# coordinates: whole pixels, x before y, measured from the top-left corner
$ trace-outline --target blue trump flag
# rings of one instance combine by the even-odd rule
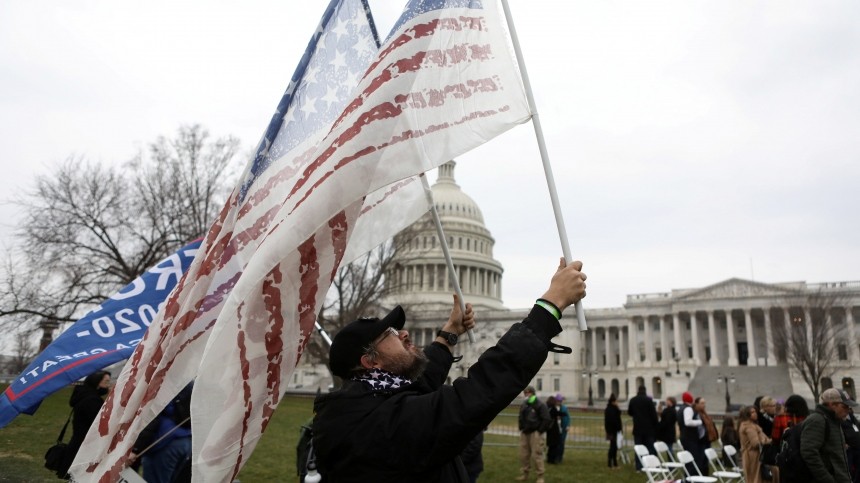
[[[198,240],[183,247],[154,266],[75,323],[44,350],[12,383],[0,396],[0,428],[5,427],[20,413],[33,414],[44,398],[79,379],[110,365],[129,358],[162,304],[191,264],[202,240]]]

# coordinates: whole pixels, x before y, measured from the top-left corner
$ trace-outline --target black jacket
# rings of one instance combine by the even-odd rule
[[[623,430],[621,414],[621,410],[616,405],[608,404],[604,412],[604,427],[608,437],[614,438],[617,432]]]
[[[628,414],[633,418],[633,436],[642,436],[649,435],[656,438],[658,422],[656,409],[652,401],[647,395],[639,394],[630,400],[628,406]]]
[[[675,407],[667,405],[662,411],[658,428],[657,440],[667,443],[670,447],[676,440],[676,429],[678,414]]]
[[[841,422],[837,418],[835,412],[822,404],[818,404],[813,412],[805,419],[803,424],[800,444],[801,456],[806,465],[813,475],[815,483],[847,483],[851,481],[847,464],[844,435],[841,428]]]
[[[75,387],[70,397],[69,404],[73,408],[72,424],[72,435],[68,444],[68,449],[64,455],[64,460],[57,472],[62,479],[66,474],[81,446],[90,427],[95,420],[104,402],[100,394],[99,389],[83,384]]]
[[[548,407],[540,399],[536,398],[534,402],[530,404],[527,400],[523,402],[520,408],[518,419],[518,429],[522,432],[528,434],[535,432],[544,433],[548,430],[551,425],[551,417]]]
[[[73,408],[72,430],[72,436],[69,442],[69,447],[72,448],[74,453],[79,449],[90,427],[97,416],[104,402],[98,390],[86,385],[77,385],[74,389],[69,401],[69,405]]]
[[[460,456],[468,475],[477,478],[484,468],[483,465],[482,451],[483,441],[483,431],[478,433],[476,437],[469,442]]]
[[[468,371],[468,377],[455,380],[452,385],[443,385],[454,358],[445,346],[434,342],[424,350],[430,361],[423,377],[410,386],[385,393],[374,393],[362,382],[346,381],[340,390],[319,396],[315,402],[314,445],[319,470],[326,483],[355,482],[468,482],[463,465],[458,456],[470,441],[519,395],[538,371],[546,359],[551,338],[562,331],[558,321],[542,307],[535,306],[523,323],[514,324],[495,346],[487,350]]]

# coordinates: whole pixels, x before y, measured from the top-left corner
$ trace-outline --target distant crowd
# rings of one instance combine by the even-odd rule
[[[642,385],[628,404],[628,413],[632,418],[637,470],[660,475],[662,479],[685,479],[694,476],[717,476],[721,481],[770,482],[795,482],[860,483],[860,427],[854,413],[857,403],[844,390],[832,388],[823,391],[816,406],[811,411],[804,397],[792,395],[781,401],[769,396],[758,396],[751,405],[741,407],[737,414],[725,414],[720,431],[707,411],[705,398],[684,392],[679,403],[673,396],[657,403],[647,395]],[[621,414],[615,394],[609,397],[604,419],[606,434],[609,441],[608,467],[617,467],[617,453],[621,440]]]

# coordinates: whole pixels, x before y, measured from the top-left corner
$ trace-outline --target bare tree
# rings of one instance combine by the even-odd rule
[[[37,354],[37,349],[33,341],[33,331],[25,328],[16,331],[12,339],[11,356],[5,362],[4,366],[0,368],[0,372],[8,374],[18,374],[24,371],[30,362]]]
[[[0,321],[15,325],[24,315],[25,323],[48,319],[64,322],[76,320],[83,310],[99,303],[184,244],[203,235],[226,197],[229,183],[222,177],[238,152],[238,141],[232,137],[210,140],[208,132],[198,125],[180,127],[175,139],[160,138],[149,147],[149,156],[141,153],[124,166],[104,166],[77,158],[69,158],[51,174],[37,178],[34,190],[15,202],[24,214],[17,233],[19,245],[8,253],[0,303]]]
[[[385,283],[385,274],[393,262],[395,252],[392,241],[381,245],[353,262],[343,266],[336,272],[326,302],[320,309],[317,320],[327,333],[333,335],[350,322],[374,312],[380,307],[380,302],[390,290]],[[306,352],[311,360],[323,363],[328,362],[328,346],[320,337],[313,337],[307,347]]]
[[[816,402],[822,390],[822,380],[833,376],[839,352],[839,342],[845,338],[845,318],[832,309],[845,306],[844,297],[837,292],[829,292],[822,289],[816,292],[799,296],[788,301],[788,320],[781,324],[774,324],[774,344],[778,353],[784,354],[789,365],[800,375],[811,391]]]
[[[149,148],[150,162],[141,153],[130,163],[138,172],[138,181],[134,186],[137,199],[141,200],[141,207],[146,210],[150,224],[163,232],[162,236],[167,239],[174,239],[181,243],[202,236],[223,205],[227,192],[224,178],[234,178],[233,173],[238,166],[233,162],[239,145],[237,138],[227,137],[209,141],[209,133],[199,125],[180,128],[175,138],[160,137]]]

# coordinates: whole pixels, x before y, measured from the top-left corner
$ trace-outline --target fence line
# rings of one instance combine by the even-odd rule
[[[567,448],[605,450],[608,446],[604,425],[604,416],[593,416],[571,415],[571,424],[569,428],[565,446]],[[518,427],[518,415],[506,412],[502,412],[489,426],[486,434],[514,437],[518,438],[520,434]],[[630,417],[622,417],[624,439],[623,446],[633,446],[632,432],[632,423]],[[496,441],[491,445],[518,445],[517,440],[510,443]]]

